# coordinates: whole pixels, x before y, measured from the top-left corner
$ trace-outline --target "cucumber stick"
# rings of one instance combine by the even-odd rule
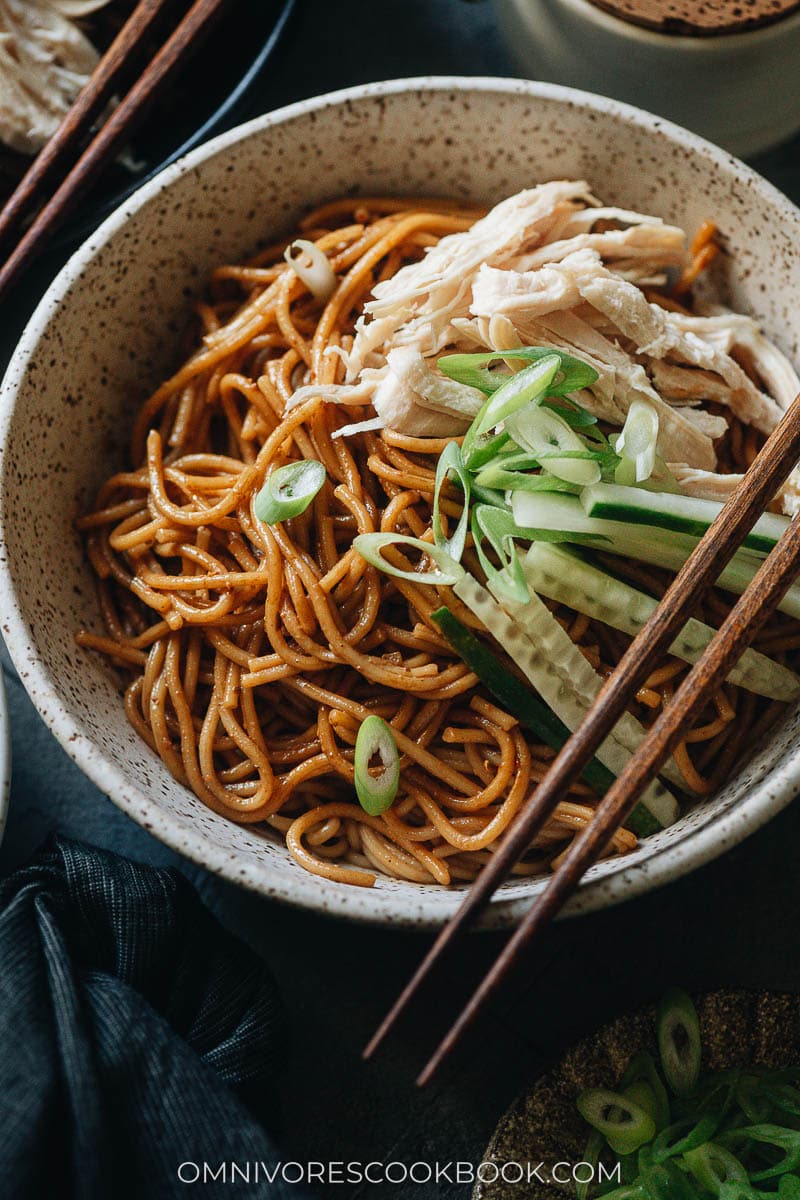
[[[502,607],[473,576],[466,574],[454,586],[454,592],[481,621],[523,672],[543,699],[570,730],[575,730],[591,707],[602,683],[580,651],[537,596],[532,596],[530,604],[512,604],[504,598]],[[629,714],[625,714],[613,731],[597,750],[597,758],[618,776],[644,736],[643,727]],[[653,781],[640,801],[664,828],[674,822],[679,814],[678,804],[673,795],[658,781]]]
[[[522,726],[535,734],[537,738],[558,751],[569,738],[571,732],[536,694],[505,667],[446,606],[433,612],[432,617],[450,644],[507,712],[516,718]],[[583,769],[582,776],[601,798],[614,781],[614,774],[596,758],[592,758]],[[625,821],[629,829],[639,837],[650,836],[661,828],[660,824],[640,802]]]
[[[582,490],[581,501],[587,516],[661,528],[702,537],[724,507],[721,503],[709,499],[666,493],[651,492],[641,488],[604,483],[597,483]],[[765,513],[756,522],[741,544],[754,552],[769,553],[790,524],[789,518],[771,513]]]
[[[522,559],[524,572],[529,585],[538,593],[633,636],[643,627],[657,606],[655,599],[568,551],[548,543],[534,542]],[[796,700],[800,695],[800,679],[795,673],[761,653],[748,648],[728,676],[728,681],[763,696],[784,701]],[[691,617],[670,647],[671,653],[689,663],[697,661],[716,632],[713,628]]]
[[[522,627],[540,655],[555,671],[572,694],[577,704],[587,711],[592,707],[601,689],[603,681],[565,630],[538,596],[534,592],[525,603],[502,599],[504,606]],[[625,759],[636,750],[644,739],[646,731],[639,721],[630,713],[624,712],[618,720],[612,736],[626,751]],[[685,780],[671,758],[663,766],[660,773],[679,787],[685,787]]]
[[[564,493],[513,493],[511,504],[515,522],[519,527],[559,532],[565,542],[586,543],[608,552],[676,572],[680,569],[699,540],[687,534],[655,527],[641,526],[587,516],[579,499]],[[746,551],[738,551],[719,575],[717,583],[723,589],[740,595],[752,580],[763,560]],[[800,585],[792,584],[778,605],[779,610],[800,620]]]

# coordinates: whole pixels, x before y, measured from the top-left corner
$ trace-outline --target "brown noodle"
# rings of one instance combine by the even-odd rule
[[[273,827],[301,866],[333,880],[369,887],[379,872],[414,881],[447,884],[474,878],[553,757],[551,750],[525,737],[514,719],[493,704],[429,619],[442,602],[473,628],[476,622],[447,588],[434,589],[387,577],[369,566],[350,548],[355,534],[380,529],[425,536],[430,529],[434,471],[445,440],[404,436],[388,430],[333,439],[336,427],[371,413],[310,400],[284,415],[286,403],[301,382],[335,383],[340,360],[332,348],[349,346],[355,318],[375,282],[417,258],[443,234],[467,229],[479,212],[448,203],[377,198],[339,200],[318,209],[303,222],[303,233],[327,254],[340,282],[324,310],[281,258],[286,242],[271,246],[246,266],[225,266],[214,272],[210,301],[197,306],[203,340],[185,364],[143,404],[133,429],[131,469],[114,475],[100,489],[93,512],[78,521],[96,577],[105,635],[81,631],[79,644],[101,651],[130,675],[124,701],[130,722],[173,774],[212,809],[235,821]],[[702,796],[714,791],[740,752],[743,734],[768,725],[780,707],[726,685],[675,754],[688,791]],[[367,815],[353,799],[353,749],[359,724],[371,712],[391,722],[401,756],[402,788],[392,808],[380,818]],[[250,502],[270,469],[298,457],[318,458],[326,467],[328,480],[307,513],[270,528],[253,519]],[[596,796],[581,782],[559,806],[517,871],[528,876],[555,866],[573,837],[591,818]],[[599,672],[608,673],[628,642],[623,634],[558,606],[555,613]],[[668,657],[642,688],[632,709],[645,724],[653,720],[688,668]],[[758,434],[734,424],[720,454],[725,470],[745,466],[758,450]],[[781,617],[762,635],[763,647],[781,660],[800,645],[798,625]],[[615,570],[657,596],[666,586],[663,573],[628,562],[615,562]],[[720,592],[707,602],[705,616],[717,622],[729,606]],[[635,846],[635,836],[621,829],[610,850],[622,854]],[[459,503],[452,493],[443,506],[448,518],[458,517]],[[470,549],[466,561],[480,575]]]

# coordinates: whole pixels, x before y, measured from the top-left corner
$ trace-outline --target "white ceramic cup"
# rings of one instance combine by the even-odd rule
[[[598,8],[588,0],[497,0],[498,11],[510,48],[522,73],[529,77],[574,86],[634,104],[690,128],[740,156],[751,156],[788,138],[800,128],[800,12],[751,31],[709,37],[663,34],[621,19]]]

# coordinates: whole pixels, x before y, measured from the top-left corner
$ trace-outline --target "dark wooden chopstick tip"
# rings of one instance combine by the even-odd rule
[[[361,1055],[362,1061],[369,1061],[383,1042],[388,1031],[384,1031],[383,1027],[380,1027],[367,1044],[362,1051]]]

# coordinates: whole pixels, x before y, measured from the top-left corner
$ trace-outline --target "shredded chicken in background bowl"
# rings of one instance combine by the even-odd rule
[[[99,55],[93,44],[76,22],[109,4],[109,0],[0,0],[0,140],[12,150],[25,155],[35,155],[50,138],[96,66]]]

